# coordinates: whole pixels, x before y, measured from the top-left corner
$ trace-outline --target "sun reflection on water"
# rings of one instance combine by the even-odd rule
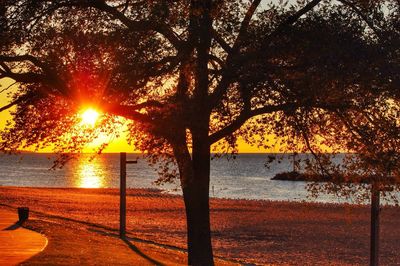
[[[102,162],[101,160],[94,160],[90,161],[85,158],[83,158],[79,160],[78,171],[78,179],[77,177],[75,187],[86,188],[100,188],[105,186],[104,174]]]

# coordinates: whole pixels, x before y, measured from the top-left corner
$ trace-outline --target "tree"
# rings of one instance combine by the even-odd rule
[[[0,25],[3,29],[0,54],[0,77],[14,80],[19,86],[12,99],[1,111],[14,107],[13,121],[2,133],[1,150],[13,151],[22,146],[54,145],[59,152],[76,151],[103,131],[116,135],[116,115],[133,121],[129,127],[129,140],[146,153],[151,162],[162,161],[161,180],[167,181],[179,175],[186,210],[189,265],[213,265],[209,209],[209,190],[211,145],[229,153],[237,153],[237,138],[241,137],[251,144],[269,147],[268,137],[273,133],[286,149],[296,148],[300,151],[311,151],[316,157],[317,171],[327,171],[318,154],[325,143],[332,150],[358,152],[368,157],[376,154],[368,135],[387,140],[390,148],[382,145],[381,153],[399,155],[399,116],[399,39],[398,22],[399,6],[396,1],[362,1],[340,0],[334,3],[326,3],[320,0],[302,1],[293,5],[261,4],[261,0],[245,1],[200,0],[164,1],[141,1],[67,0],[57,1],[3,0],[0,12]],[[98,129],[89,129],[83,136],[76,128],[76,114],[82,104],[97,106],[107,113]],[[69,158],[61,157],[60,164]]]

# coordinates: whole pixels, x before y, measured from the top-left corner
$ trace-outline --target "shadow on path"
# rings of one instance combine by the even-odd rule
[[[15,230],[21,227],[21,223],[18,221],[13,224],[1,230],[4,231]]]
[[[166,244],[164,244],[152,241],[130,236],[126,236],[125,239],[127,239],[129,241],[133,241],[146,244],[151,244],[159,247],[182,252],[187,252],[186,249],[181,248],[174,246]],[[100,230],[89,228],[87,229],[90,231],[95,232],[99,234],[105,235],[111,237],[118,238],[119,240],[120,236],[119,233],[112,233],[108,232],[105,230]],[[131,234],[128,230],[127,234]]]
[[[166,265],[150,257],[145,254],[133,244],[128,240],[129,239],[124,238],[121,240],[126,243],[128,247],[138,255],[152,263],[156,264],[155,265],[163,266]]]

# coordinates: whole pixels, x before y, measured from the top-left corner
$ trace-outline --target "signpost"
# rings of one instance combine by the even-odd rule
[[[380,188],[378,184],[374,183],[373,183],[371,187],[371,231],[370,258],[370,265],[373,266],[378,266],[379,264],[379,227],[380,221],[379,217],[380,213]]]
[[[120,238],[125,238],[126,234],[126,164],[136,164],[137,162],[136,160],[132,161],[127,161],[126,156],[126,152],[121,152],[120,155]]]

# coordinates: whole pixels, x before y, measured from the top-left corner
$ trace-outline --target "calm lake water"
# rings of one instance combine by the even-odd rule
[[[309,199],[305,186],[306,182],[274,181],[270,179],[277,173],[292,170],[292,156],[283,154],[283,159],[280,163],[275,160],[268,168],[264,166],[267,159],[268,154],[239,154],[235,160],[228,160],[224,158],[215,159],[211,161],[211,196],[222,198],[235,198],[301,201],[343,202],[343,200],[330,196],[324,195],[316,199]],[[37,154],[7,155],[0,154],[0,186],[49,187],[110,188],[115,188],[119,186],[119,154],[103,154],[90,161],[90,155],[82,155],[79,159],[69,162],[63,169],[50,170],[54,157],[50,154]],[[157,179],[157,172],[147,164],[146,160],[140,158],[139,154],[128,154],[128,159],[135,159],[139,157],[138,164],[127,165],[127,186],[131,188],[158,188],[170,193],[180,193],[179,183],[159,186],[152,183]],[[304,154],[299,156],[308,156]]]

